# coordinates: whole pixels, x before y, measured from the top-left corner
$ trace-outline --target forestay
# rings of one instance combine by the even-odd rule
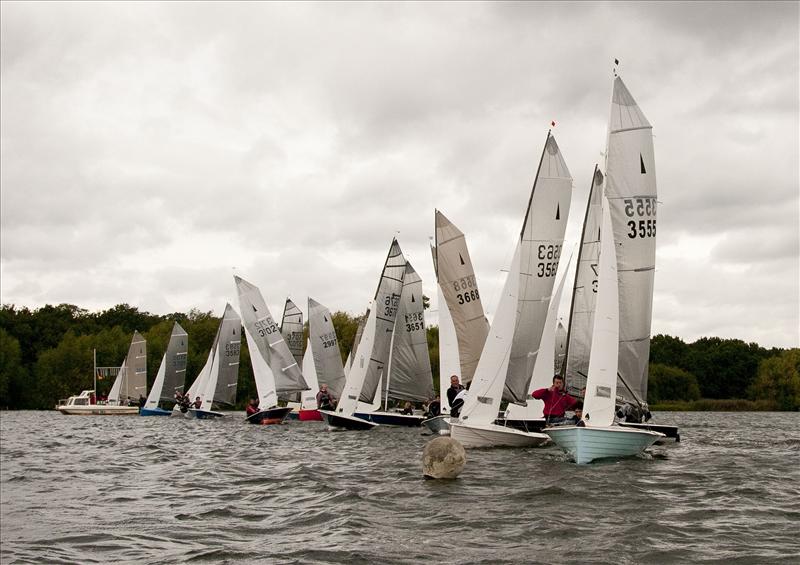
[[[615,245],[608,203],[604,198],[601,231],[601,247],[598,271],[598,294],[593,326],[593,335],[583,412],[587,426],[598,427],[610,426],[614,420],[617,385],[619,326],[619,305],[617,262],[614,249]]]
[[[609,201],[615,241],[618,271],[620,313],[619,372],[633,394],[624,386],[619,388],[621,395],[630,402],[646,401],[655,262],[657,198],[652,128],[620,77],[614,81],[606,159],[606,195]]]
[[[243,322],[248,340],[248,345],[262,410],[276,405],[277,401],[276,393],[299,392],[309,388],[294,357],[290,351],[258,288],[240,277],[234,276]]]
[[[387,389],[383,396],[398,400],[427,401],[433,396],[432,377],[426,329],[424,321],[424,310],[421,278],[408,261],[406,264],[402,290],[392,341],[388,377],[385,381]]]
[[[469,383],[472,379],[489,331],[489,324],[485,316],[472,262],[468,250],[464,234],[437,209],[435,215],[435,267],[439,286],[442,291],[456,334],[458,342],[461,381],[465,384]]]
[[[402,288],[406,262],[397,240],[393,239],[391,246],[384,265],[372,306],[375,319],[374,334],[370,350],[364,352],[364,336],[358,347],[357,356],[368,355],[369,362],[359,397],[362,402],[372,403],[375,398],[379,383],[388,360],[390,345]]]
[[[572,179],[554,137],[548,133],[536,178],[533,185],[521,234],[519,285],[516,323],[503,396],[505,400],[519,404],[525,404],[540,342],[561,254],[572,194]]]
[[[566,368],[560,373],[564,376],[567,389],[571,394],[578,394],[585,386],[588,370],[598,278],[600,243],[601,206],[604,180],[603,175],[596,166],[586,208],[574,281],[568,332]]]

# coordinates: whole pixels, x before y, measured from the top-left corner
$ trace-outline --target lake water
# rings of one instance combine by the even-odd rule
[[[680,425],[682,442],[654,447],[642,457],[576,466],[556,447],[467,451],[467,464],[457,481],[423,480],[420,459],[428,437],[420,430],[383,427],[367,432],[328,432],[322,423],[293,422],[282,426],[245,425],[242,412],[214,422],[169,418],[63,416],[56,412],[5,412],[0,415],[0,562],[5,563],[486,563],[800,563],[800,413],[657,413],[659,423]]]

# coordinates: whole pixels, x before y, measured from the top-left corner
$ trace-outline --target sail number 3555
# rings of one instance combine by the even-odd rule
[[[656,237],[656,198],[623,199],[625,215],[630,218],[637,217],[642,218],[637,220],[628,220],[627,225],[628,229],[627,236],[632,239],[639,238]]]

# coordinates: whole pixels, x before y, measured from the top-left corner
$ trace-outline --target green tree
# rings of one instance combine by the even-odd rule
[[[439,359],[439,326],[429,326],[427,329],[427,341],[433,381],[433,387],[436,392],[439,393],[439,376],[440,372]]]
[[[779,355],[766,359],[760,364],[757,378],[748,391],[750,398],[772,400],[780,410],[800,410],[800,349],[795,348],[784,351]]]
[[[695,376],[679,368],[660,364],[649,364],[648,403],[656,403],[668,400],[696,400],[700,398],[700,389]]]
[[[22,364],[22,358],[20,345],[17,339],[10,334],[4,329],[0,327],[0,407],[17,406],[21,404],[27,373]]]
[[[741,340],[714,338],[701,338],[689,346],[688,354],[679,367],[695,375],[704,398],[743,398],[749,387],[756,378],[759,362],[770,354],[755,343],[747,344]]]
[[[651,338],[650,349],[650,355],[649,362],[652,364],[658,364],[676,367],[684,367],[686,364],[686,358],[690,347],[679,338],[667,335],[659,334]]]

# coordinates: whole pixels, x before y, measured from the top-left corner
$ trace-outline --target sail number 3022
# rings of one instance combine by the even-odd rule
[[[627,236],[632,239],[639,238],[656,237],[656,198],[634,198],[634,199],[623,199],[625,215],[630,218],[637,217],[642,218],[637,220],[628,220],[627,225],[628,229]]]

